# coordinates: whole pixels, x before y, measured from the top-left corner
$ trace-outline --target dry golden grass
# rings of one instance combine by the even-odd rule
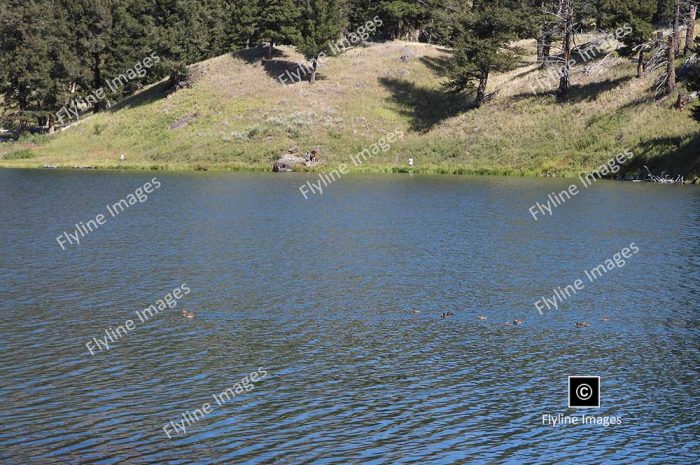
[[[444,93],[442,70],[451,57],[447,50],[425,44],[389,42],[351,50],[329,60],[320,69],[318,83],[300,82],[284,86],[276,78],[286,68],[291,69],[304,60],[293,48],[281,47],[272,61],[263,65],[257,57],[260,50],[249,50],[204,61],[193,66],[194,86],[166,96],[160,93],[162,86],[154,86],[120,105],[117,111],[87,117],[82,123],[31,148],[34,159],[1,159],[25,147],[22,143],[0,145],[0,166],[38,166],[43,165],[186,169],[269,169],[278,155],[291,149],[303,152],[319,145],[324,169],[350,162],[350,157],[399,127],[407,136],[354,170],[377,171],[404,170],[409,155],[416,159],[416,172],[531,174],[550,172],[569,174],[592,169],[628,147],[647,163],[652,157],[662,164],[670,152],[692,148],[698,125],[686,113],[672,109],[672,98],[654,101],[650,89],[654,76],[642,80],[634,79],[635,64],[618,57],[599,73],[575,73],[570,101],[558,104],[552,94],[533,95],[528,81],[546,73],[526,59],[518,69],[491,77],[488,90],[497,94],[479,110],[470,109],[470,98]],[[533,41],[523,41],[517,45],[532,50]],[[119,154],[125,154],[127,162],[119,163]],[[686,169],[698,164],[692,157]]]

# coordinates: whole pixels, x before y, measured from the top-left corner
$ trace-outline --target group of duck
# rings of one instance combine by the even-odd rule
[[[524,324],[526,320],[520,319],[516,319],[511,322],[505,322],[504,325],[507,326],[515,325],[515,326]],[[194,314],[188,311],[184,310],[181,313],[184,318],[190,319],[194,319]],[[576,322],[574,327],[578,328],[589,327],[591,323],[585,322]],[[449,318],[454,316],[454,313],[449,311],[441,313],[441,318],[444,319]],[[487,320],[487,316],[483,315],[478,315],[477,318],[478,320],[483,321]],[[609,321],[609,317],[605,316],[601,320],[605,322]],[[421,310],[413,310],[413,314],[419,314]]]
[[[512,321],[513,322],[508,321],[503,324],[506,326],[516,325],[521,325],[525,323],[525,320],[521,319],[516,319]],[[576,328],[580,328],[589,327],[590,323],[584,321],[582,322],[575,322],[574,325]],[[441,318],[444,319],[454,316],[454,313],[448,311],[441,314]],[[483,315],[478,315],[477,318],[478,320],[483,321],[487,320],[487,316]],[[605,316],[601,320],[605,322],[609,321],[609,317]],[[421,312],[418,310],[413,310],[413,314],[417,314]]]

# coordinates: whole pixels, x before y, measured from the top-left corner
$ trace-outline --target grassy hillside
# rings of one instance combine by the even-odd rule
[[[598,72],[574,74],[570,100],[563,105],[556,102],[552,93],[533,95],[529,84],[534,77],[546,75],[535,64],[524,61],[518,70],[491,77],[488,90],[497,94],[481,109],[469,109],[469,98],[442,93],[442,69],[451,57],[447,51],[430,45],[401,42],[390,42],[352,50],[327,62],[320,72],[320,81],[312,86],[305,82],[284,86],[276,79],[285,69],[294,70],[303,58],[291,48],[281,48],[273,60],[262,67],[257,49],[214,58],[193,66],[194,87],[166,95],[164,83],[151,87],[110,111],[84,119],[80,124],[57,135],[37,137],[17,143],[0,144],[0,166],[39,166],[43,165],[170,169],[269,169],[280,154],[294,147],[302,152],[320,146],[323,171],[345,162],[357,171],[388,171],[404,169],[408,155],[415,157],[416,171],[447,173],[572,174],[592,169],[628,147],[636,154],[635,167],[647,162],[654,169],[683,173],[700,172],[698,125],[686,112],[673,109],[674,96],[655,101],[651,93],[654,76],[635,80],[635,64],[621,58],[611,58]],[[351,164],[350,157],[397,128],[405,131],[406,137],[359,167]],[[125,154],[126,162],[119,162],[119,154]]]

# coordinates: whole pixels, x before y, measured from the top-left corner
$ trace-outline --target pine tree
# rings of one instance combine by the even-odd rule
[[[64,8],[54,8],[51,13],[51,29],[47,34],[49,49],[49,58],[51,65],[51,85],[45,101],[42,105],[42,109],[46,111],[48,131],[53,133],[56,120],[56,112],[67,103],[70,97],[71,87],[76,77],[80,72],[80,60],[65,39],[70,33],[71,26],[67,12]]]
[[[60,0],[69,16],[71,25],[71,43],[81,62],[81,69],[72,88],[72,98],[84,97],[91,93],[104,92],[106,98],[97,102],[93,110],[98,110],[140,88],[142,82],[150,82],[159,77],[152,73],[133,79],[115,88],[108,83],[125,74],[150,53],[150,47],[147,29],[151,19],[148,15],[147,2],[140,0]]]
[[[303,0],[301,12],[301,35],[296,48],[304,55],[306,59],[311,61],[312,67],[310,75],[310,83],[315,83],[317,68],[319,59],[323,57],[330,44],[337,40],[346,24],[346,18],[342,15],[343,7],[342,0]]]
[[[274,47],[278,44],[292,44],[296,42],[299,36],[298,23],[299,25],[299,11],[295,4],[292,0],[261,0],[260,17],[260,23],[259,25],[261,38],[269,40],[269,44],[266,50],[266,58],[271,60]]]
[[[562,43],[562,56],[563,64],[561,68],[561,73],[560,82],[557,91],[557,98],[561,99],[567,96],[570,86],[570,72],[575,31],[574,19],[575,20],[573,0],[562,0],[560,11],[562,19],[562,32],[563,36]]]
[[[414,0],[391,0],[379,2],[378,11],[380,16],[384,22],[384,26],[390,39],[398,39],[402,38],[411,39],[418,39],[414,36],[422,17],[423,18],[426,14],[422,3]]]
[[[227,52],[230,48],[228,33],[229,21],[227,16],[230,11],[230,6],[226,0],[203,0],[203,8],[200,10],[202,22],[207,29],[208,43],[206,54],[208,57],[217,56]]]
[[[87,94],[103,87],[106,81],[105,70],[111,54],[112,20],[112,2],[108,0],[76,0],[72,1],[62,0],[63,5],[66,9],[72,27],[70,39],[72,46],[80,60],[80,72],[76,79],[76,94]],[[100,102],[98,108],[105,102]]]
[[[461,0],[431,0],[426,8],[429,12],[429,17],[426,24],[422,25],[428,42],[445,46],[450,48],[454,44],[459,34],[459,16],[454,14],[463,10],[463,5]]]
[[[215,52],[212,47],[205,5],[192,2],[174,2],[166,0],[150,0],[147,16],[152,20],[148,27],[148,41],[161,59],[162,70],[170,76],[171,84],[176,87],[188,84],[188,65],[213,56]]]
[[[452,63],[448,71],[449,81],[447,85],[448,89],[458,92],[476,89],[475,106],[480,107],[485,99],[487,82],[491,72],[501,72],[514,68],[517,63],[517,53],[511,46],[512,41],[516,39],[519,31],[523,31],[524,25],[517,9],[513,9],[513,1],[505,0],[480,0],[475,2],[471,11],[462,11],[460,33],[455,45]]]
[[[526,11],[530,12],[525,17],[527,21],[527,36],[535,38],[537,47],[537,59],[538,63],[546,64],[549,59],[554,38],[556,21],[551,12],[556,11],[559,4],[560,0],[531,0]]]
[[[0,94],[3,98],[4,111],[3,124],[22,132],[30,125],[46,121],[51,127],[53,120],[52,115],[59,105],[74,66],[71,54],[61,41],[61,34],[66,33],[67,23],[62,11],[57,11],[52,8],[51,2],[44,0],[9,0],[3,5],[2,18],[0,26]]]
[[[146,27],[143,23],[143,18],[146,10],[141,0],[122,0],[112,5],[112,26],[109,38],[109,54],[105,57],[104,74],[107,80],[113,80],[134,67],[136,63],[140,62],[152,52],[148,39]],[[122,89],[117,89],[116,93],[110,93],[110,86],[105,87],[108,98],[118,100],[142,87],[143,84],[158,81],[161,77],[154,68],[139,73],[143,75],[131,81]]]
[[[558,95],[564,98],[570,85],[568,68],[573,49],[575,30],[595,28],[610,31],[620,27],[632,28],[624,38],[623,54],[636,53],[640,75],[644,74],[645,54],[651,47],[651,35],[654,22],[667,26],[673,23],[675,0],[448,0],[27,0],[5,0],[0,3],[0,89],[6,116],[12,115],[13,126],[26,126],[39,120],[44,121],[62,105],[100,89],[155,51],[162,61],[108,96],[109,100],[119,100],[145,83],[170,75],[174,85],[186,79],[191,64],[261,40],[270,41],[266,53],[271,58],[273,46],[280,43],[294,44],[314,66],[309,81],[315,81],[318,60],[346,27],[355,30],[377,16],[384,22],[378,34],[386,37],[428,41],[454,48],[454,58],[450,67],[448,88],[455,91],[475,90],[477,107],[483,103],[490,73],[509,69],[516,64],[516,50],[511,44],[518,38],[536,38],[539,60],[546,61],[553,42],[561,40],[564,64]],[[685,49],[690,51],[694,35],[692,31],[686,40]],[[680,40],[673,40],[674,47],[681,47]],[[683,1],[683,17],[689,16]]]
[[[613,29],[621,28],[630,30],[621,40],[624,45],[620,50],[621,54],[627,56],[637,53],[637,77],[644,77],[646,68],[645,54],[652,48],[649,43],[653,34],[653,18],[656,8],[656,0],[618,0],[606,3],[603,8],[603,13],[605,20],[605,25]]]
[[[656,5],[656,11],[654,15],[653,20],[654,24],[665,27],[671,24],[673,20],[674,14],[675,4],[675,0],[657,0]]]
[[[375,0],[348,0],[347,4],[348,8],[348,27],[352,30],[356,30],[357,28],[365,25],[367,21],[371,21],[374,16],[379,14],[377,6],[379,2]]]
[[[235,49],[243,47],[249,48],[253,42],[257,41],[260,37],[260,26],[261,10],[256,0],[232,0],[229,15],[228,35],[231,48]]]

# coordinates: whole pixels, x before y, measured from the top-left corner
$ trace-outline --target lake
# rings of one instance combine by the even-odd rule
[[[0,462],[4,464],[449,464],[478,463],[685,464],[699,461],[698,374],[700,366],[700,187],[599,181],[535,221],[528,208],[577,181],[573,179],[379,175],[347,175],[305,200],[298,188],[318,175],[0,170],[0,345],[5,356],[0,364]],[[600,408],[568,408],[568,375],[600,376]],[[621,424],[551,424],[548,416],[620,418]],[[592,282],[585,274],[604,263],[615,263]],[[639,250],[620,261],[612,258],[632,243]],[[574,293],[560,294],[579,278],[585,284]],[[544,297],[555,303],[539,312],[534,303]],[[230,400],[215,403],[229,387]]]

